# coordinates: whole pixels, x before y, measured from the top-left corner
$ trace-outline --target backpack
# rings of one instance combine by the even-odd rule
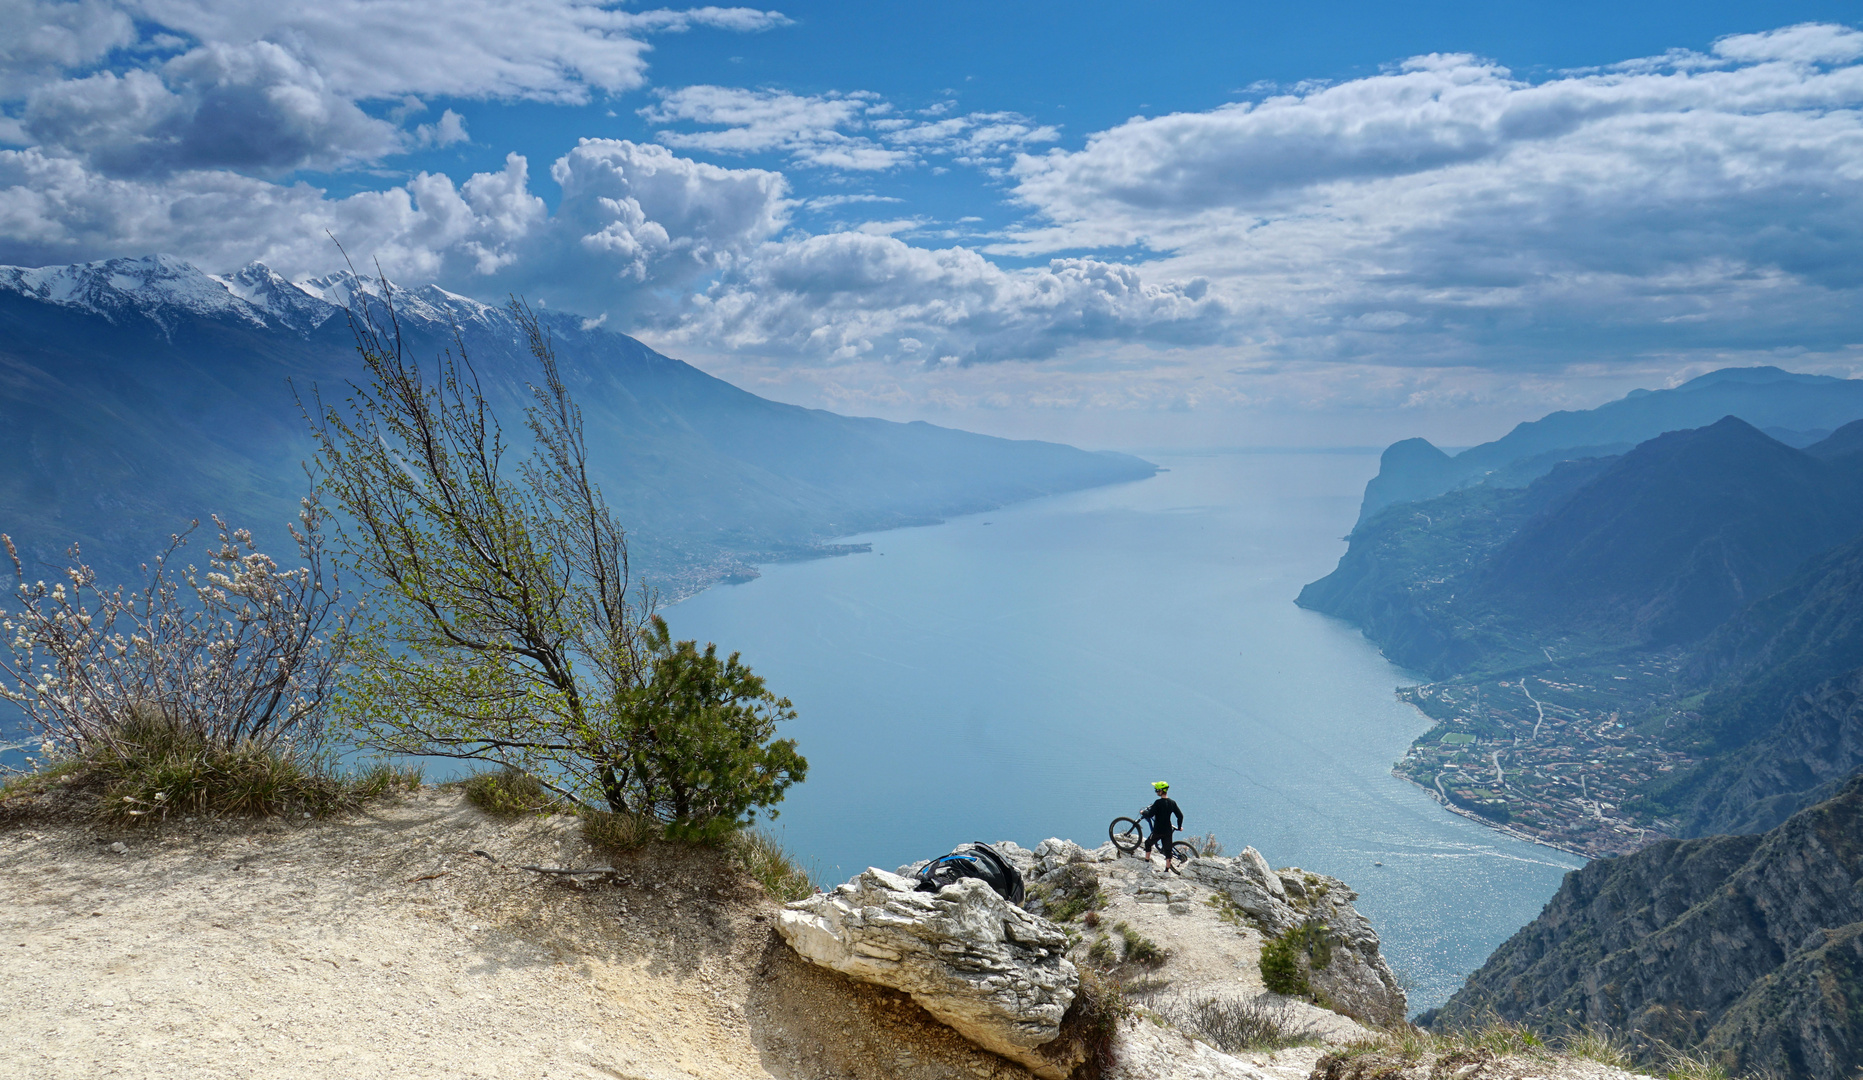
[[[914,874],[918,882],[916,891],[935,893],[944,887],[965,878],[983,879],[1000,897],[1020,907],[1025,897],[1025,886],[1021,875],[1009,861],[987,844],[979,842],[960,845],[957,850],[933,860]]]

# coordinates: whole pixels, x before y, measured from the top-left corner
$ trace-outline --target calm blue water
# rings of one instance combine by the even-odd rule
[[[1276,866],[1299,865],[1347,880],[1419,1010],[1441,1003],[1500,942],[1537,914],[1577,858],[1509,839],[1450,814],[1388,770],[1428,723],[1391,693],[1414,677],[1387,662],[1351,627],[1293,606],[1300,585],[1332,570],[1376,456],[1351,454],[1222,454],[1156,459],[1171,471],[1140,483],[1047,499],[931,527],[872,534],[873,554],[766,567],[760,580],[706,591],[666,612],[675,633],[735,650],[801,713],[789,730],[810,762],[809,778],[785,802],[775,831],[828,882],[942,853],[963,840],[1070,838],[1095,847],[1112,818],[1148,803],[1150,781],[1167,779],[1193,833],[1213,831],[1231,852],[1253,844]]]

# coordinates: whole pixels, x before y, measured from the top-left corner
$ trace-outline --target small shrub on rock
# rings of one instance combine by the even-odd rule
[[[461,785],[467,800],[483,812],[494,817],[513,818],[547,811],[555,805],[555,799],[533,775],[514,769],[504,769],[477,773],[466,778]]]
[[[1089,865],[1073,864],[1059,870],[1039,886],[1043,891],[1039,897],[1043,914],[1052,921],[1065,923],[1095,912],[1109,902],[1101,887],[1097,873]],[[1087,925],[1097,925],[1097,920]]]
[[[1083,1061],[1075,1070],[1070,1080],[1096,1080],[1114,1064],[1117,1037],[1121,1026],[1134,1015],[1134,1009],[1118,983],[1089,969],[1082,969],[1074,1001],[1062,1020],[1058,1037],[1043,1048],[1043,1052],[1058,1060],[1066,1060],[1085,1052]]]
[[[1298,947],[1291,933],[1264,942],[1259,962],[1264,987],[1274,993],[1292,997],[1304,997],[1310,995],[1311,987],[1298,959]]]
[[[1313,998],[1314,994],[1309,978],[1310,971],[1326,968],[1331,962],[1331,941],[1324,923],[1308,922],[1264,943],[1260,963],[1264,986],[1271,991],[1286,996]]]
[[[1225,1052],[1268,1051],[1319,1043],[1318,1035],[1300,1022],[1286,1005],[1241,999],[1213,997],[1190,1002],[1168,1005],[1159,1010],[1175,1026]]]
[[[1156,967],[1162,965],[1167,958],[1167,953],[1153,940],[1143,936],[1123,921],[1115,924],[1114,930],[1120,935],[1122,943],[1122,957],[1125,963],[1146,967]]]

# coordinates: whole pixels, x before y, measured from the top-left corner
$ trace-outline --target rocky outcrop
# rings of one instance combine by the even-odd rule
[[[1174,875],[1117,851],[1110,843],[1090,851],[1070,841],[1050,838],[1030,850],[1004,840],[991,845],[1017,868],[1027,883],[1026,910],[1003,901],[983,881],[965,880],[933,894],[915,892],[914,864],[893,873],[871,868],[834,891],[791,904],[780,914],[777,930],[803,959],[859,980],[905,992],[929,1013],[971,1041],[1049,1078],[1066,1077],[1088,1055],[1078,1019],[1071,1015],[1081,964],[1109,982],[1143,984],[1151,1007],[1213,999],[1260,1001],[1314,1035],[1345,1042],[1371,1034],[1360,1023],[1382,1026],[1403,1021],[1406,998],[1380,955],[1378,936],[1351,905],[1357,895],[1336,879],[1292,868],[1275,871],[1253,847],[1232,858],[1199,857]],[[1301,960],[1310,993],[1288,998],[1266,991],[1259,969],[1263,944],[1290,936],[1316,944]]]
[[[1042,1049],[1056,1040],[1079,982],[1078,971],[1064,956],[1069,940],[1056,924],[1007,903],[980,880],[963,880],[934,894],[915,892],[913,879],[871,868],[836,890],[788,905],[779,915],[777,931],[804,958],[853,978],[909,993],[927,1012],[982,1047],[1024,1064],[1039,1076],[1058,1080],[1070,1074],[1079,1060],[1059,1060]]]
[[[1584,1025],[1631,1034],[1648,1045],[1703,1050],[1720,1057],[1735,1074],[1765,1070],[1810,1080],[1839,1080],[1863,1065],[1863,791],[1863,777],[1856,777],[1832,799],[1807,809],[1763,836],[1732,836],[1659,843],[1633,855],[1598,861],[1571,873],[1541,915],[1501,947],[1430,1022],[1437,1027],[1479,1024],[1489,1014],[1545,1029]]]
[[[1194,860],[1185,874],[1217,890],[1272,938],[1304,932],[1314,946],[1300,951],[1299,960],[1314,994],[1336,1011],[1377,1027],[1399,1023],[1406,1017],[1407,998],[1380,952],[1380,939],[1369,923],[1351,904],[1358,895],[1338,879],[1293,868],[1274,871],[1253,847],[1232,858],[1211,857]]]

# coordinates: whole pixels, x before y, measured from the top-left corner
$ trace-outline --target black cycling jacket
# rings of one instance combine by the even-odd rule
[[[1153,830],[1165,829],[1174,831],[1182,828],[1183,814],[1172,798],[1161,796],[1141,814],[1141,820],[1151,821]],[[1170,824],[1174,816],[1176,824]]]

